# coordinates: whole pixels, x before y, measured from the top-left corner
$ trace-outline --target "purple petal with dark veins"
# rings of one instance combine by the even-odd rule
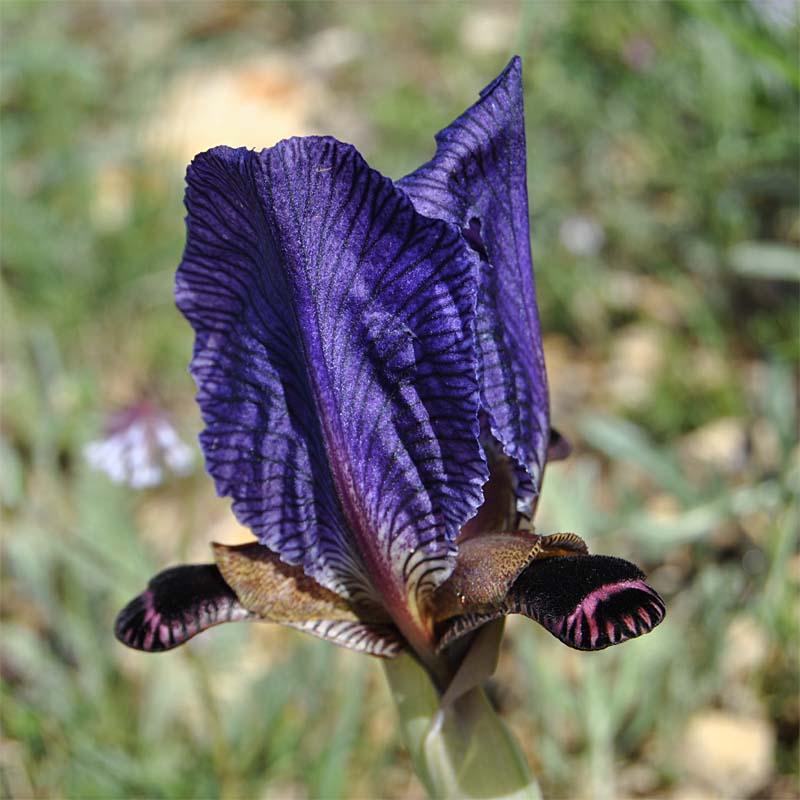
[[[482,92],[480,100],[437,136],[437,153],[431,161],[398,183],[421,213],[460,225],[469,244],[480,256],[482,266],[477,318],[477,334],[482,405],[490,416],[492,432],[516,463],[520,476],[517,492],[519,511],[530,518],[533,499],[539,491],[549,438],[549,400],[530,252],[521,61],[515,56],[501,75]]]
[[[187,174],[188,241],[176,284],[176,301],[197,332],[192,367],[206,428],[201,437],[206,463],[220,494],[232,496],[236,516],[287,563],[300,565],[318,582],[347,599],[363,594],[380,598],[407,636],[408,596],[429,591],[450,573],[458,528],[478,507],[487,473],[478,442],[478,393],[474,336],[477,260],[453,225],[422,216],[391,182],[367,166],[355,149],[330,138],[291,139],[261,153],[218,147],[195,158]]]

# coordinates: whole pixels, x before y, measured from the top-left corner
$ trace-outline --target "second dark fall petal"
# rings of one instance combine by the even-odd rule
[[[215,564],[180,565],[163,571],[150,580],[146,589],[125,606],[118,616],[115,627],[116,638],[134,649],[157,652],[177,647],[207,629],[226,622],[251,621],[278,623],[301,630],[344,647],[381,657],[393,657],[403,649],[402,640],[383,609],[355,606],[307,576],[301,567],[283,563],[277,554],[257,543],[236,546],[214,545]]]
[[[666,607],[656,591],[645,582],[644,575],[636,565],[622,559],[603,555],[588,555],[583,541],[574,534],[563,533],[540,537],[525,531],[515,533],[493,534],[467,541],[470,551],[451,576],[434,594],[440,650],[487,622],[516,612],[532,618],[567,645],[580,650],[600,650],[647,633],[662,621]],[[484,540],[496,555],[481,557],[480,549]],[[502,551],[494,547],[495,538],[505,538]]]
[[[522,613],[536,620],[564,643],[579,650],[600,650],[647,633],[662,621],[666,608],[658,593],[644,581],[645,576],[637,566],[621,558],[599,555],[546,559],[531,563],[515,584],[506,602],[508,613]]]

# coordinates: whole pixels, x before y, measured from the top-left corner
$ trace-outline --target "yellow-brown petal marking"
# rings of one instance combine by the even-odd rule
[[[433,620],[438,621],[486,607],[492,607],[502,602],[521,571],[536,557],[540,550],[542,537],[526,531],[488,533],[460,542],[456,566],[449,579],[436,590],[432,602]]]
[[[339,645],[380,657],[389,658],[396,656],[403,648],[403,643],[396,630],[382,610],[353,605],[308,577],[300,566],[287,565],[270,549],[257,543],[235,546],[213,544],[217,565],[225,581],[233,590],[244,608],[264,621],[277,622],[301,630]]]
[[[565,555],[573,555],[588,554],[588,547],[582,538],[574,533],[556,533],[542,537],[542,548],[541,557],[551,557]]]
[[[558,533],[543,537],[525,530],[482,534],[460,542],[456,567],[448,580],[435,593],[431,604],[435,623],[454,616],[485,611],[497,608],[505,599],[512,586],[523,570],[535,559],[559,556],[584,554],[588,552],[585,542],[574,533]]]
[[[265,620],[284,623],[316,619],[339,620],[358,620],[359,618],[348,602],[306,575],[301,567],[288,565],[281,561],[277,554],[258,543],[230,546],[214,543],[213,548],[216,563],[225,581],[234,591],[244,607]]]

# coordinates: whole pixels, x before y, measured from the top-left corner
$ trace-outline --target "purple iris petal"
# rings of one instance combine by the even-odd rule
[[[492,432],[521,472],[518,493],[519,511],[530,517],[532,499],[538,494],[549,437],[549,401],[530,254],[521,60],[515,56],[502,74],[481,93],[481,99],[436,137],[437,147],[435,158],[398,183],[421,213],[460,225],[469,244],[481,257],[482,265],[477,317],[477,335],[482,406],[489,413]]]
[[[474,334],[478,260],[453,225],[418,214],[404,193],[366,164],[354,148],[327,137],[288,140],[260,153],[219,147],[195,158],[187,173],[188,241],[176,283],[176,301],[197,332],[192,369],[206,426],[200,440],[219,494],[232,496],[237,517],[288,564],[301,564],[307,574],[343,597],[373,596],[394,612],[408,605],[407,594],[430,589],[450,574],[458,529],[476,510],[487,473],[478,440],[478,391]]]

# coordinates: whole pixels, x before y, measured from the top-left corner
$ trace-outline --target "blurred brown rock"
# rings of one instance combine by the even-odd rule
[[[477,54],[488,54],[496,52],[507,52],[509,42],[515,38],[519,24],[519,18],[512,8],[499,5],[493,8],[482,8],[465,16],[460,27],[459,38],[463,48],[469,52]]]
[[[702,466],[711,467],[717,471],[729,474],[737,472],[744,467],[748,456],[748,439],[744,420],[732,417],[724,417],[712,421],[682,438],[679,444],[680,453],[688,463],[687,466]]]
[[[769,642],[763,629],[752,616],[745,614],[740,614],[732,620],[726,633],[722,662],[722,668],[728,678],[733,680],[745,678],[753,673],[763,665],[768,655],[769,649]]]
[[[309,37],[304,47],[304,61],[309,67],[323,72],[338,68],[350,63],[362,57],[367,49],[367,43],[362,33],[352,28],[344,26],[334,26],[322,30]]]
[[[626,407],[637,407],[646,402],[655,388],[658,375],[664,364],[664,340],[659,330],[651,326],[637,324],[628,326],[620,331],[614,339],[610,363],[607,368],[606,380],[611,398]]]
[[[712,390],[724,384],[728,380],[730,368],[719,351],[705,347],[696,347],[691,350],[688,359],[690,368],[685,377],[687,384],[697,391],[704,390]]]
[[[129,171],[117,164],[105,164],[94,174],[94,182],[92,202],[90,210],[92,220],[96,228],[101,231],[108,232],[118,230],[127,224],[131,216],[133,204],[133,192],[132,177]]]
[[[758,419],[752,424],[750,434],[753,460],[762,471],[770,472],[780,469],[782,457],[783,456],[780,435],[771,421],[763,417]]]
[[[769,723],[761,718],[735,716],[721,711],[705,711],[697,714],[691,719],[685,732],[682,748],[685,769],[692,780],[705,790],[710,790],[723,797],[746,797],[767,784],[773,772],[775,733]]]
[[[715,792],[692,785],[679,787],[674,793],[670,795],[670,800],[719,800],[719,795]]]
[[[271,782],[262,796],[262,800],[305,800],[309,796],[306,787],[298,783],[285,780],[276,780]]]
[[[580,353],[572,346],[567,338],[560,335],[552,334],[544,336],[543,343],[548,371],[548,381],[554,418],[563,420],[587,406],[587,398],[599,382],[595,365],[580,357]]]
[[[188,163],[195,154],[221,144],[237,147],[265,148],[284,138],[312,133],[310,118],[320,105],[322,88],[308,77],[308,71],[299,69],[285,56],[274,55],[227,66],[214,66],[190,71],[181,75],[165,90],[163,102],[145,125],[144,138],[146,149],[157,155],[175,160],[182,165]]]

